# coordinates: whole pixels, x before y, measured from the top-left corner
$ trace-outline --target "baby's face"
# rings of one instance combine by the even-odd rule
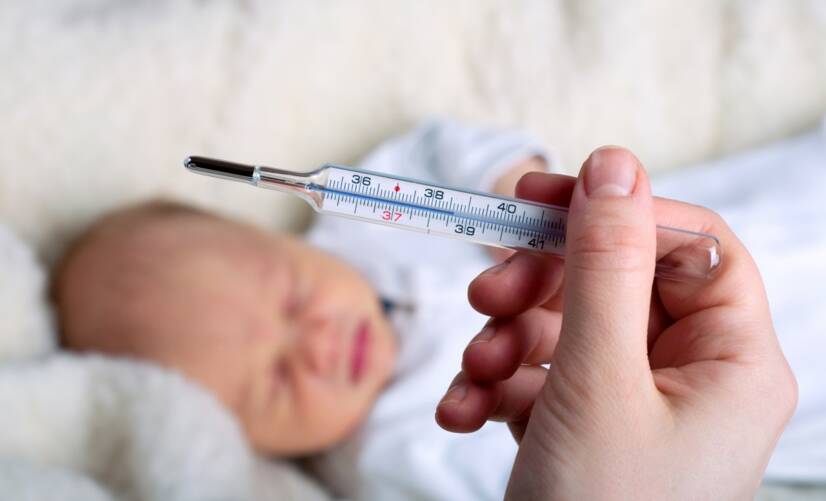
[[[310,453],[333,445],[360,423],[391,373],[395,355],[395,341],[373,289],[354,269],[337,259],[288,236],[271,235],[246,226],[205,216],[183,215],[130,224],[133,229],[91,244],[70,260],[60,284],[60,310],[65,339],[70,347],[137,356],[177,369],[211,390],[236,414],[255,448],[266,452],[289,455]]]

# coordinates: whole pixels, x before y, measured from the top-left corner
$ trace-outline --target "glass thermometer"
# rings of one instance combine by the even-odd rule
[[[480,244],[549,254],[564,258],[567,208],[452,187],[339,165],[328,164],[308,173],[300,173],[263,166],[253,166],[191,155],[183,163],[192,172],[248,183],[258,187],[274,189],[300,196],[319,212],[426,233],[452,237]],[[721,264],[721,251],[718,239],[714,235],[657,225],[657,259],[655,273],[657,277],[676,280],[709,278]]]

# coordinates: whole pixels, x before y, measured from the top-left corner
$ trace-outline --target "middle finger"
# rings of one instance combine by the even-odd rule
[[[480,334],[475,337],[464,351],[462,367],[468,379],[478,382],[488,382],[505,380],[511,377],[522,364],[538,365],[550,362],[558,340],[562,321],[562,313],[538,307],[514,317],[494,319],[487,324]]]

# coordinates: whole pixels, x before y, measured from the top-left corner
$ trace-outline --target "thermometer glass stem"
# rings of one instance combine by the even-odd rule
[[[199,173],[248,183],[255,186],[293,193],[303,198],[317,211],[410,230],[456,238],[486,245],[549,254],[564,258],[567,208],[457,188],[344,166],[329,164],[309,173],[300,173],[261,166],[253,166],[200,157],[188,157],[185,162],[186,168]],[[721,264],[721,251],[718,239],[713,235],[671,227],[657,225],[657,248],[656,277],[677,280],[709,278]]]

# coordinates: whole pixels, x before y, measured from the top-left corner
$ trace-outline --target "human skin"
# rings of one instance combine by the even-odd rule
[[[437,420],[446,430],[472,432],[487,420],[506,421],[520,445],[508,488],[508,499],[752,499],[770,455],[797,402],[797,384],[777,342],[760,274],[750,255],[721,218],[707,209],[669,200],[652,198],[646,173],[632,153],[613,147],[596,150],[586,161],[578,178],[543,174],[526,175],[516,187],[518,197],[570,207],[565,262],[518,253],[505,264],[484,272],[469,286],[469,299],[476,309],[492,317],[488,325],[465,349],[461,370],[437,409]],[[724,253],[720,270],[708,280],[678,282],[653,279],[655,256],[655,214],[657,223],[712,233],[719,238]]]

